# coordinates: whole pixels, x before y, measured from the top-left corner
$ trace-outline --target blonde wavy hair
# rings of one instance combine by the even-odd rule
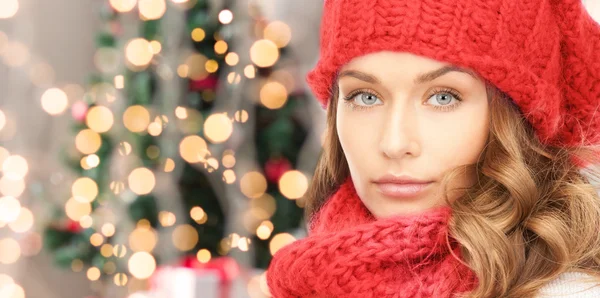
[[[568,148],[543,145],[534,134],[534,130],[510,98],[487,82],[487,90],[490,107],[490,131],[487,144],[476,164],[462,166],[451,171],[444,177],[443,184],[464,171],[475,170],[478,180],[474,186],[461,190],[465,194],[450,203],[446,195],[446,201],[453,209],[453,216],[449,224],[450,236],[461,244],[462,261],[474,271],[478,278],[478,286],[464,297],[531,297],[536,295],[540,288],[563,272],[576,271],[587,273],[600,283],[600,200],[597,189],[591,184],[592,179],[599,179],[600,175],[594,167],[581,168],[575,161],[582,161],[592,165],[600,164],[596,148],[589,146]],[[306,197],[305,216],[309,222],[326,200],[350,174],[345,156],[338,138],[336,126],[337,86],[333,86],[333,96],[327,110],[327,133],[325,137],[324,150],[320,157]]]

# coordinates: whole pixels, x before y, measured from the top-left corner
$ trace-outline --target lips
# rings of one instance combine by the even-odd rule
[[[389,183],[376,183],[377,190],[384,195],[391,197],[400,198],[409,198],[416,197],[427,189],[433,182],[428,183],[409,184]]]
[[[425,191],[434,182],[429,180],[415,178],[411,176],[405,175],[398,176],[387,174],[374,181],[376,187],[379,192],[386,196],[397,198],[412,198],[416,197]]]

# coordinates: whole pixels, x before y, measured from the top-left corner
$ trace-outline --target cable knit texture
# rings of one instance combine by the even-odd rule
[[[408,52],[472,69],[511,97],[534,127],[542,142],[555,145],[574,146],[582,143],[585,137],[590,144],[600,143],[600,117],[594,117],[599,107],[600,91],[600,27],[586,11],[580,0],[531,0],[525,1],[501,0],[326,0],[321,23],[320,46],[320,57],[315,68],[307,76],[307,82],[323,106],[327,106],[333,84],[340,67],[356,57],[383,50]]]
[[[454,257],[451,252],[460,258],[459,245],[451,238],[448,246],[446,240],[448,220],[451,216],[451,210],[448,206],[437,207],[415,214],[396,216],[376,220],[357,195],[351,180],[347,180],[329,199],[315,216],[309,227],[309,237],[294,242],[280,249],[274,256],[267,272],[267,282],[272,295],[276,298],[295,297],[433,297],[441,298],[450,297],[454,294],[470,290],[476,285],[476,278],[473,272]]]

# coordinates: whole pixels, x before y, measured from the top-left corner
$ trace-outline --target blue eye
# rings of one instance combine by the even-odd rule
[[[343,98],[345,102],[353,106],[362,108],[366,108],[371,107],[379,103],[382,103],[378,96],[371,92],[358,90],[359,91],[354,92]]]
[[[357,94],[356,98],[358,98],[358,102],[367,105],[372,105],[378,101],[379,99],[376,95],[366,92],[362,92],[358,94]]]
[[[458,93],[451,89],[444,88],[442,89],[438,89],[433,91],[429,98],[428,97],[427,103],[437,109],[445,111],[449,111],[449,110],[457,107],[461,103],[462,99]]]
[[[453,99],[457,99],[452,94],[448,93],[438,93],[429,98],[434,98],[433,103],[437,103],[439,105],[446,105],[450,104],[453,100]]]

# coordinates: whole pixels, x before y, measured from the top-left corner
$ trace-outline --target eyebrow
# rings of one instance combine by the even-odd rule
[[[422,84],[433,80],[447,73],[455,71],[465,73],[473,77],[474,79],[479,80],[478,75],[471,70],[452,65],[448,65],[433,71],[421,74],[415,78],[414,83],[417,84]],[[339,73],[338,80],[345,76],[349,76],[369,83],[376,84],[381,84],[380,80],[374,76],[360,71],[354,70],[346,70]]]

